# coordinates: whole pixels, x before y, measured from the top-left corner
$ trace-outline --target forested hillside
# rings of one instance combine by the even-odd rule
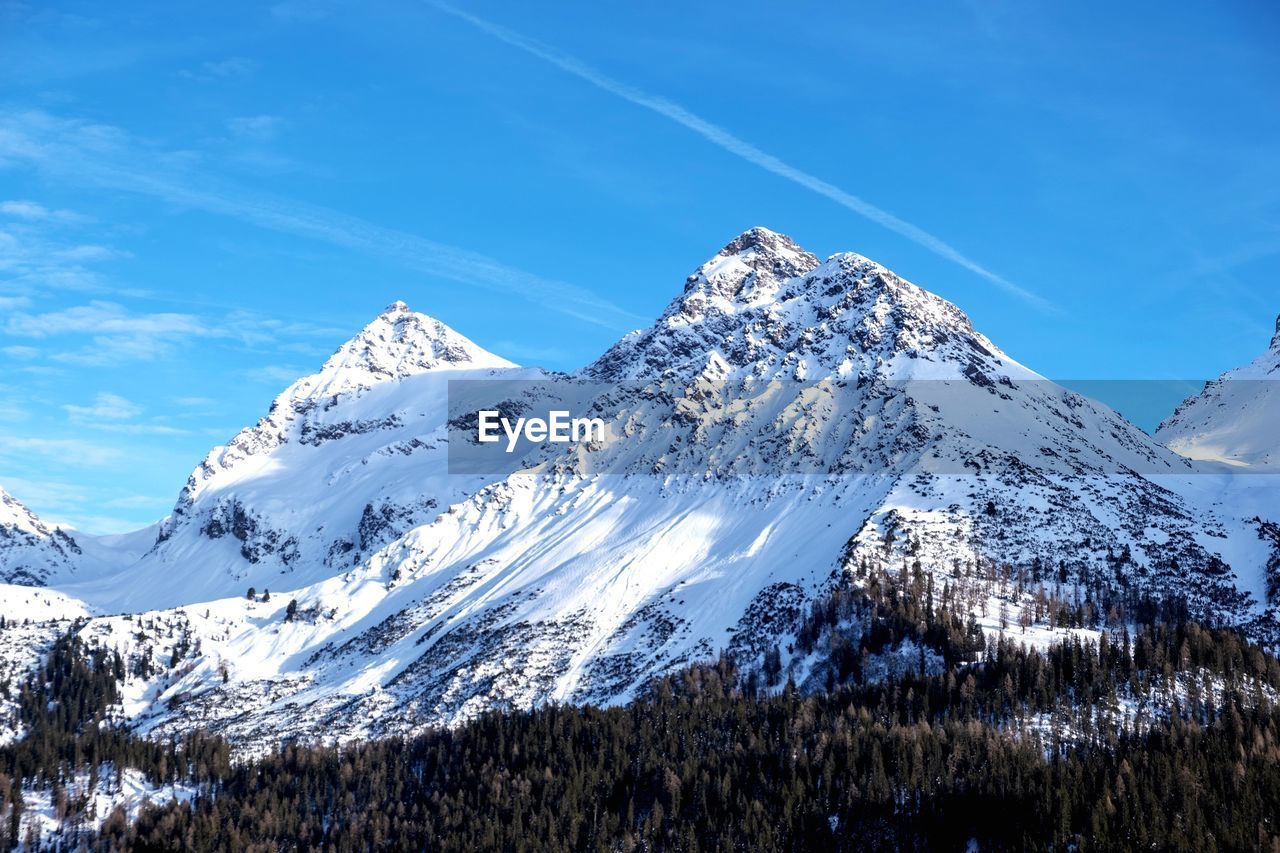
[[[653,683],[644,697],[622,708],[550,707],[527,713],[490,713],[455,730],[334,748],[288,745],[257,761],[233,762],[224,743],[208,737],[157,745],[125,733],[110,720],[121,659],[84,648],[71,635],[59,642],[44,667],[16,689],[23,738],[0,751],[3,829],[10,845],[37,839],[22,835],[22,791],[63,785],[80,770],[134,767],[158,782],[186,781],[197,792],[192,800],[144,808],[133,822],[123,814],[86,816],[82,804],[62,797],[59,832],[42,840],[98,849],[407,849],[614,850],[959,849],[975,838],[986,848],[1169,849],[1272,849],[1280,843],[1275,817],[1280,814],[1280,661],[1229,631],[1160,623],[1033,652],[1011,639],[984,641],[961,621],[923,603],[885,577],[877,597],[845,588],[812,612],[799,633],[804,645],[825,644],[827,685],[808,694],[781,678],[773,648],[755,665],[695,666]],[[942,672],[867,683],[857,662],[905,638],[947,661]]]

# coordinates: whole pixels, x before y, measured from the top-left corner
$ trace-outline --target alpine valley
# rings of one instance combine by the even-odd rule
[[[237,761],[270,755],[283,744],[351,744],[458,729],[495,713],[567,706],[623,706],[645,699],[664,676],[727,665],[761,689],[821,695],[852,679],[865,686],[953,673],[956,650],[923,628],[891,629],[884,606],[832,606],[831,601],[903,601],[911,589],[971,640],[969,668],[1001,638],[1047,653],[1065,643],[1097,644],[1147,624],[1193,624],[1230,631],[1272,653],[1280,649],[1280,399],[1280,330],[1260,359],[1209,384],[1149,436],[1110,408],[1034,373],[975,330],[962,310],[856,253],[818,259],[784,235],[754,227],[698,267],[653,326],[631,333],[573,376],[518,366],[402,303],[392,304],[312,374],[286,388],[259,422],[208,453],[179,492],[171,514],[137,534],[99,538],[45,524],[11,495],[0,491],[0,680],[0,711],[11,743],[32,726],[17,686],[67,645],[118,661],[103,718],[145,742],[175,743],[198,734],[225,740]],[[603,441],[542,447],[515,468],[452,473],[449,443],[464,433],[450,408],[451,384],[463,380],[513,403],[589,389],[588,408],[607,423]],[[1181,697],[1176,683],[1167,695],[1138,690],[1093,709],[1119,731],[1135,731]],[[188,795],[139,779],[131,806]],[[828,652],[851,637],[857,662],[844,666]]]

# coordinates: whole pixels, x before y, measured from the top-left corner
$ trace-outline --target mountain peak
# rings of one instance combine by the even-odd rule
[[[725,261],[732,260],[757,273],[766,273],[778,280],[789,278],[804,273],[818,265],[820,259],[804,249],[789,237],[760,226],[756,226],[742,233],[727,244],[711,259],[698,270],[701,274],[725,266]]]
[[[26,532],[35,532],[48,533],[44,526],[33,512],[6,491],[0,486],[0,527],[4,527],[22,530]]]
[[[686,281],[684,292],[668,310],[689,319],[701,318],[710,309],[732,312],[745,305],[772,298],[782,282],[811,270],[819,265],[819,259],[787,237],[762,227],[754,227],[729,242],[714,256],[700,266]]]
[[[1275,334],[1274,335],[1271,342],[1270,349],[1277,352],[1280,352],[1280,316],[1278,316],[1276,322]]]
[[[771,230],[762,226],[755,226],[740,234],[721,249],[717,256],[727,256],[744,253],[753,250],[761,254],[772,255],[787,253],[809,254],[789,236]]]
[[[82,553],[74,538],[59,528],[46,525],[39,517],[22,503],[0,488],[0,581],[28,585],[42,585],[47,581],[50,571],[60,566],[70,566],[69,561]]]
[[[243,429],[224,446],[214,447],[189,478],[172,513],[158,533],[155,549],[192,523],[195,502],[207,491],[261,473],[260,466],[270,463],[277,448],[290,442],[307,443],[306,430],[312,429],[312,446],[369,431],[396,431],[406,426],[396,411],[387,411],[389,395],[418,416],[441,404],[433,398],[449,379],[461,376],[479,378],[517,365],[489,352],[440,321],[410,309],[404,302],[393,302],[329,357],[319,371],[296,380],[274,399],[267,415],[253,426]],[[297,541],[276,531],[263,530],[264,548],[275,549]],[[236,508],[225,504],[217,512],[232,512],[233,516],[205,516],[206,523],[213,517],[222,530],[232,523]],[[392,387],[403,380],[421,377],[423,382],[401,395]],[[375,388],[386,392],[379,402],[368,402]],[[238,535],[251,536],[251,531],[236,520]],[[363,417],[371,411],[378,417]],[[419,442],[417,435],[406,441]]]
[[[916,358],[935,366],[942,363],[968,368],[980,357],[1004,368],[1016,364],[973,328],[967,316],[953,304],[903,279],[877,263],[853,252],[837,253],[823,262],[787,237],[763,228],[754,228],[737,237],[687,279],[685,287],[650,328],[629,334],[581,373],[594,379],[638,378],[701,369],[712,360],[762,375],[842,376],[894,362],[905,371]]]
[[[459,368],[508,368],[516,365],[484,349],[442,322],[424,314],[412,311],[404,301],[395,301],[351,339],[338,348],[317,373],[299,380],[281,396],[296,401],[360,390],[385,381],[392,381],[432,370]]]

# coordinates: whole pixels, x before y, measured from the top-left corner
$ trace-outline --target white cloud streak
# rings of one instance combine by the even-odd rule
[[[267,365],[260,367],[249,369],[243,372],[243,376],[250,381],[263,384],[276,385],[291,383],[307,373],[299,368],[277,365]]]
[[[187,335],[203,335],[209,332],[198,319],[190,315],[173,313],[135,314],[118,304],[94,300],[88,304],[41,314],[16,313],[7,320],[5,328],[10,335],[38,338],[70,333],[93,332],[104,334]]]
[[[0,215],[31,221],[66,223],[77,224],[87,222],[88,218],[72,211],[60,209],[50,209],[37,202],[26,200],[8,200],[0,202]]]
[[[93,301],[87,304],[56,311],[40,313],[14,312],[0,327],[8,335],[39,340],[65,335],[90,336],[91,345],[50,355],[51,360],[82,365],[112,365],[120,362],[153,360],[170,352],[174,347],[199,338],[226,338],[232,334],[226,330],[210,326],[193,315],[178,313],[137,313],[113,302]]]
[[[150,423],[132,422],[145,411],[141,406],[119,395],[107,392],[99,392],[91,405],[84,406],[68,404],[61,407],[67,412],[72,423],[100,431],[121,434],[163,436],[185,435],[190,431],[160,423]]]
[[[57,462],[64,462],[68,459],[75,459],[78,464],[97,466],[104,465],[117,460],[122,456],[122,451],[118,448],[79,439],[55,439],[8,436],[0,435],[0,459],[19,459],[25,461],[33,454]]]
[[[73,419],[80,420],[126,420],[131,419],[141,414],[143,408],[121,396],[106,392],[101,392],[96,395],[93,404],[86,406],[67,404],[62,407]]]
[[[521,297],[552,310],[609,329],[632,328],[646,320],[581,287],[536,275],[474,252],[382,226],[323,207],[273,197],[230,185],[220,185],[190,169],[189,156],[150,149],[137,143],[119,128],[57,117],[37,110],[20,113],[0,113],[0,164],[19,161],[52,176],[96,187],[156,198],[171,203],[378,257],[449,281]],[[145,171],[133,165],[140,162],[149,164]]]
[[[859,197],[785,162],[674,102],[614,79],[577,59],[540,42],[439,0],[423,0],[435,9],[464,21],[494,38],[544,61],[608,93],[662,116],[683,126],[715,145],[756,166],[823,196],[841,206],[912,241],[929,251],[988,281],[1008,293],[1041,310],[1050,310],[1053,306],[1042,297],[1014,283],[974,261],[938,237]]]

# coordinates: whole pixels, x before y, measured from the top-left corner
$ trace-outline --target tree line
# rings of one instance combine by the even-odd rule
[[[654,680],[636,701],[621,707],[548,706],[530,712],[488,713],[455,729],[336,747],[287,744],[265,757],[236,762],[220,738],[201,734],[159,743],[132,734],[111,716],[129,661],[81,642],[72,629],[17,689],[19,739],[0,749],[0,839],[20,844],[23,787],[68,787],[77,773],[136,767],[157,782],[185,781],[199,793],[190,801],[147,808],[131,823],[119,812],[97,826],[70,797],[61,802],[66,846],[95,850],[677,850],[681,851],[958,849],[974,838],[986,849],[1169,850],[1280,850],[1280,661],[1232,630],[1164,620],[1103,634],[1097,642],[1076,636],[1040,652],[1016,642],[1016,628],[1001,638],[985,636],[949,592],[908,571],[870,572],[815,604],[799,627],[787,657],[813,660],[819,686],[802,689],[786,677],[779,648],[745,662],[730,655]],[[937,656],[942,670],[910,669],[887,681],[868,677],[866,662],[906,641]]]

